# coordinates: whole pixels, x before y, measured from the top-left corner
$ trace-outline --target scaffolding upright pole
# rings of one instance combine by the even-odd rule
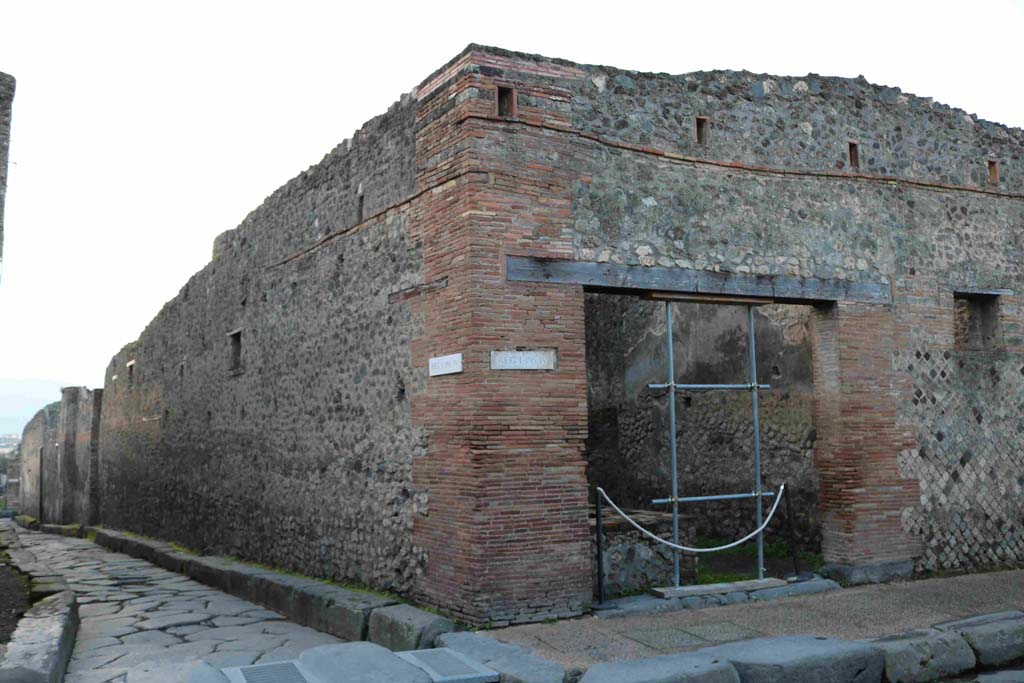
[[[678,471],[677,460],[676,425],[676,408],[672,314],[670,301],[665,301],[666,319],[666,334],[668,369],[669,409],[670,442],[672,487],[671,491],[673,523],[673,543],[679,545]],[[674,586],[680,587],[680,553],[678,549],[673,549]]]
[[[748,320],[749,381],[752,401],[754,458],[754,490],[756,506],[756,528],[760,528],[763,522],[763,505],[760,448],[759,402],[758,392],[754,320],[754,308],[751,304],[747,306]],[[757,534],[757,573],[758,579],[764,579],[764,546],[763,531]]]

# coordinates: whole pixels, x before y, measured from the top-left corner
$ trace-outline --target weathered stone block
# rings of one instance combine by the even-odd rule
[[[343,639],[352,640],[367,640],[370,616],[374,610],[396,604],[395,600],[364,593],[332,587],[325,596],[326,602],[322,608],[321,619],[322,630]]]
[[[438,635],[455,629],[454,624],[447,619],[408,605],[401,604],[375,609],[370,613],[368,636],[370,641],[396,651],[419,649],[432,646]]]
[[[435,647],[447,647],[482,663],[516,654],[530,653],[529,649],[524,646],[505,643],[490,637],[476,633],[463,631],[454,631],[441,634],[435,640]]]
[[[749,593],[749,599],[753,601],[763,601],[803,595],[809,595],[834,590],[838,590],[842,587],[833,580],[825,579],[812,579],[812,580],[789,584],[784,586],[753,591]]]
[[[231,561],[225,558],[209,556],[196,556],[188,567],[190,577],[199,582],[229,593],[230,583],[227,571]]]
[[[723,659],[708,657],[698,653],[684,653],[651,658],[618,662],[600,663],[590,667],[579,683],[740,683],[740,677],[732,664]]]
[[[910,560],[850,565],[844,564],[826,564],[818,570],[822,575],[848,585],[857,585],[873,583],[882,583],[902,578],[909,578],[913,571],[913,562]]]
[[[883,650],[885,663],[885,679],[891,683],[922,683],[956,675],[973,669],[976,663],[975,656],[968,643],[955,632],[925,629],[875,639],[870,642]]]
[[[339,672],[344,672],[345,683],[431,683],[430,677],[423,671],[398,657],[391,651],[373,643],[360,642],[316,647],[301,653],[299,660],[312,674],[325,681],[338,680]]]
[[[436,645],[454,650],[498,672],[503,683],[562,683],[567,675],[565,669],[559,665],[544,659],[534,654],[526,647],[504,643],[492,638],[475,633],[461,632],[450,632],[442,634],[436,638]]]
[[[702,596],[712,594],[724,594],[736,591],[757,591],[772,588],[784,587],[788,584],[784,580],[773,578],[743,581],[734,582],[673,587],[655,588],[651,590],[656,596],[666,598],[683,598],[695,596]]]
[[[77,604],[73,593],[68,591],[44,599],[38,603],[19,621],[0,666],[0,683],[61,683],[74,645],[78,622]]]
[[[744,683],[879,683],[885,665],[881,649],[867,643],[803,636],[788,636],[773,638],[763,638],[727,644],[701,650],[702,655],[723,659],[732,663]]]
[[[1013,611],[993,614],[936,625],[937,629],[958,633],[964,639],[974,652],[979,666],[986,667],[1002,666],[1024,658],[1024,614]]]

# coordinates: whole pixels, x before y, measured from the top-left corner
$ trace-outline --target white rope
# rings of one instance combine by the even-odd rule
[[[784,482],[780,487],[775,501],[768,514],[767,518],[760,527],[746,536],[729,544],[712,548],[695,548],[678,545],[659,537],[641,526],[620,509],[610,498],[600,486],[596,489],[615,511],[639,531],[653,540],[678,550],[696,553],[707,553],[725,550],[739,545],[761,533],[769,524],[781,500],[785,487]]]

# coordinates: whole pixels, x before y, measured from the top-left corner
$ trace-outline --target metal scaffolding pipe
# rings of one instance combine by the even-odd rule
[[[756,518],[756,528],[762,527],[763,511],[760,448],[759,400],[758,390],[752,390],[751,394],[752,404],[753,427],[754,463]],[[757,374],[754,317],[754,306],[748,306],[748,338],[750,386],[757,387]],[[757,569],[758,579],[764,579],[764,547],[763,532],[757,534]]]
[[[667,389],[671,387],[678,391],[701,391],[724,390],[731,390],[752,391],[756,389],[761,390],[771,389],[770,385],[764,384],[649,384],[648,388],[652,390],[660,390]]]
[[[757,497],[759,494],[755,492],[747,492],[749,493],[723,494],[701,496],[683,497],[675,499],[679,503],[743,499]],[[651,504],[667,504],[673,502],[672,498],[651,499]],[[759,495],[766,497],[771,497],[777,494],[769,490]]]
[[[673,525],[673,542],[677,547],[679,543],[679,511],[677,499],[678,495],[678,476],[675,393],[673,390],[669,395],[669,411],[672,484],[671,497],[676,501],[672,503]],[[666,319],[666,337],[668,365],[668,383],[675,385],[672,311],[670,301],[665,301]],[[676,587],[680,587],[680,551],[674,547],[673,552],[673,561],[674,583]]]

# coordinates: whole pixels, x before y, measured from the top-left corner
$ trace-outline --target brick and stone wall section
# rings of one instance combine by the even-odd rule
[[[8,74],[0,73],[0,265],[2,265],[3,251],[4,215],[7,181],[12,107],[15,90],[15,79]]]
[[[1009,433],[1017,410],[995,410],[999,447],[984,447],[987,437],[970,410],[929,413],[1002,463],[995,468],[975,465],[967,484],[948,444],[938,453],[918,446],[928,427],[914,394],[936,388],[978,401],[982,395],[932,369],[912,375],[903,356],[917,353],[912,338],[934,328],[933,339],[949,344],[955,288],[1020,288],[1024,209],[1024,132],[975,119],[962,111],[856,79],[771,77],[727,72],[666,76],[584,66],[483,48],[474,55],[475,82],[466,123],[477,129],[483,169],[491,175],[487,196],[480,201],[482,233],[500,235],[496,247],[505,253],[744,274],[781,275],[875,282],[891,287],[892,305],[840,303],[818,309],[811,318],[817,466],[825,558],[845,564],[916,558],[920,569],[943,565],[949,556],[966,554],[981,564],[1016,553],[1020,514],[1012,502],[1021,483],[998,474],[1012,470],[1021,435]],[[1021,317],[1015,296],[1003,296],[1001,311],[1005,341],[987,375],[1002,390],[987,400],[1014,404],[1021,363]],[[517,88],[518,113],[511,121],[497,118],[493,87],[497,82]],[[508,284],[505,290],[541,302],[552,296],[569,296],[577,287]],[[532,329],[544,329],[544,318],[500,331],[502,341],[537,345]],[[698,147],[693,134],[694,116],[707,116],[712,124],[710,143]],[[853,171],[843,163],[850,139],[860,144],[861,168]],[[1000,161],[1000,183],[988,184],[988,160]],[[999,482],[1008,487],[1004,499],[980,491]],[[966,524],[972,527],[972,545],[955,550]],[[926,291],[942,311],[936,314],[915,290]],[[578,352],[575,340],[559,353]],[[942,489],[957,490],[954,504]]]

